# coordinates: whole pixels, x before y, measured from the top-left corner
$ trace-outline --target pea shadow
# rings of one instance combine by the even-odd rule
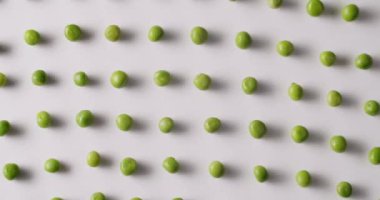
[[[58,80],[57,76],[52,73],[46,72],[47,74],[47,82],[46,86],[54,86],[58,84]]]
[[[102,168],[104,168],[109,167],[113,165],[113,161],[111,156],[102,154],[101,157],[101,161],[99,166]]]
[[[136,171],[132,176],[142,177],[144,176],[148,177],[150,174],[152,170],[150,167],[143,162],[139,161],[137,161],[138,163],[138,167]]]
[[[223,82],[217,79],[212,79],[212,81],[210,89],[214,91],[221,91],[227,88],[227,85]]]
[[[342,104],[340,104],[344,107],[354,107],[360,103],[357,100],[356,102],[355,96],[352,95],[347,93],[348,94],[342,94]]]
[[[94,37],[94,33],[88,29],[86,28],[88,27],[83,27],[85,28],[81,28],[82,33],[81,37],[79,41],[75,41],[78,42],[86,42],[90,40]]]
[[[368,195],[367,190],[366,188],[361,186],[354,183],[355,184],[351,184],[352,186],[352,193],[351,197],[353,198],[362,199],[367,199]]]
[[[264,136],[263,139],[266,140],[281,140],[286,135],[282,134],[285,132],[279,127],[278,127],[274,124],[269,123],[269,125],[267,125],[267,132]]]
[[[371,11],[366,8],[362,8],[361,6],[360,11],[360,13],[357,20],[358,21],[362,23],[366,22],[370,22],[376,20],[377,18],[376,13]]]
[[[313,129],[309,129],[309,135],[308,139],[305,142],[310,144],[318,146],[323,144],[327,142],[326,141],[325,138],[323,134],[317,130]]]
[[[62,162],[60,162],[60,169],[58,173],[62,173],[65,174],[69,173],[70,169],[70,168],[66,163]]]
[[[289,179],[285,176],[286,174],[287,173],[282,173],[281,170],[279,170],[275,168],[270,168],[266,169],[268,170],[268,178],[267,182],[271,184],[278,184],[283,182],[287,179]]]
[[[121,34],[119,40],[120,41],[124,42],[125,41],[131,41],[135,38],[135,34],[131,31],[128,28],[128,30],[123,28],[119,28],[121,29]]]
[[[7,75],[7,81],[5,87],[6,88],[10,88],[8,89],[14,88],[16,87],[18,83],[16,79],[12,76]]]
[[[188,129],[188,127],[184,122],[176,120],[173,128],[173,133],[177,134],[181,134],[185,133]]]
[[[352,154],[365,155],[366,151],[365,145],[362,144],[356,140],[350,139],[351,138],[346,138],[347,142],[347,147],[346,152],[350,154]]]
[[[94,87],[99,86],[101,82],[99,78],[93,76],[89,76],[88,79],[88,86],[90,87]]]
[[[322,177],[324,176],[318,173],[312,172],[311,173],[312,179],[311,184],[312,188],[319,189],[325,189],[330,188],[330,186],[329,182],[324,178],[326,177]]]
[[[325,7],[324,11],[321,15],[321,17],[332,18],[337,16],[339,12],[337,8],[326,2],[325,4],[324,2],[324,7]]]
[[[7,54],[11,53],[11,49],[9,45],[4,44],[0,44],[0,56],[4,54],[4,55]]]
[[[263,95],[268,94],[273,90],[273,86],[269,84],[269,83],[264,80],[256,80],[258,81],[258,85],[257,89],[253,94],[253,96],[258,95]]]
[[[231,135],[235,134],[235,132],[237,127],[232,122],[228,120],[223,120],[222,118],[222,123],[220,128],[217,132],[217,134],[224,135]]]
[[[342,66],[346,66],[350,64],[351,60],[350,58],[344,55],[337,55],[336,58],[336,60],[333,66],[332,67],[336,66],[340,67]]]
[[[213,45],[213,46],[218,44],[221,43],[223,37],[222,36],[222,35],[215,31],[211,30],[212,31],[208,30],[208,37],[207,42],[203,45]]]
[[[163,42],[174,42],[178,40],[178,35],[176,35],[174,31],[170,30],[165,30],[164,35],[161,40]],[[160,42],[159,40],[158,43]]]
[[[105,117],[104,117],[101,115],[97,113],[94,113],[94,121],[93,119],[92,127],[96,129],[96,128],[103,127],[106,123],[107,122]]]
[[[52,118],[52,125],[51,123],[52,128],[59,128],[64,127],[64,122],[60,117],[56,116],[53,115]]]
[[[296,1],[288,0],[287,1],[283,1],[283,2],[280,8],[279,8],[276,10],[281,9],[285,9],[289,10],[296,9],[298,7],[298,3],[297,5]]]
[[[308,87],[305,89],[303,89],[303,98],[300,100],[298,101],[303,101],[310,102],[317,101],[318,99],[318,94],[319,93],[315,92],[315,89]]]
[[[44,34],[41,34],[41,36],[40,43],[37,45],[47,46],[51,45],[53,42],[53,38],[48,35]]]
[[[179,173],[184,175],[188,175],[193,173],[195,170],[193,166],[188,162],[185,160],[179,160],[180,166]]]
[[[240,172],[240,171],[233,166],[228,163],[224,163],[224,177],[228,179],[234,179],[239,177],[241,173]]]
[[[20,125],[12,123],[11,126],[9,133],[9,136],[12,137],[18,137],[25,133],[23,128]]]
[[[18,180],[23,181],[28,181],[32,179],[32,174],[33,174],[29,169],[25,168],[20,168],[19,176],[17,178]]]

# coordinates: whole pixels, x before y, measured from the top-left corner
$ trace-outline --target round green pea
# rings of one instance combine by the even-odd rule
[[[349,22],[353,21],[357,19],[359,15],[359,7],[357,5],[353,4],[348,4],[350,5],[346,5],[341,11],[341,16],[345,21]]]
[[[358,55],[355,60],[355,64],[357,68],[362,69],[368,69],[372,66],[373,60],[372,62],[372,57],[369,55],[365,53]]]
[[[193,84],[200,90],[208,90],[212,83],[212,81],[210,77],[206,74],[201,73],[197,75],[193,81]]]
[[[174,120],[169,117],[162,117],[164,118],[160,119],[159,124],[158,123],[159,128],[162,133],[167,133],[171,132],[174,126]]]
[[[374,116],[378,114],[380,110],[380,105],[377,101],[373,100],[368,100],[364,105],[364,109],[365,113],[366,113],[371,116]]]
[[[344,137],[340,135],[336,135],[330,138],[330,146],[332,150],[338,153],[340,153],[345,152],[347,145],[347,143],[345,137]]]
[[[158,70],[160,71],[155,72],[154,77],[154,81],[157,86],[165,86],[169,84],[171,80],[171,76],[169,72],[164,70]]]
[[[55,173],[59,171],[61,166],[60,167],[60,162],[58,160],[54,159],[51,158],[51,159],[46,160],[44,166],[45,171],[51,173]]]
[[[253,172],[255,177],[258,182],[265,182],[268,178],[268,173],[265,167],[260,165],[256,165],[258,166],[255,166]]]
[[[137,164],[136,160],[130,157],[127,157],[123,159],[120,164],[120,169],[122,173],[126,176],[132,175],[137,169]]]
[[[336,107],[340,105],[341,105],[342,101],[342,96],[338,91],[332,90],[333,91],[329,91],[329,93],[327,95],[327,103],[332,107]]]
[[[202,27],[198,26],[197,26],[193,28],[191,32],[191,38],[194,44],[195,43],[196,45],[200,45],[204,43],[208,40],[208,33],[206,29]]]
[[[339,183],[338,183],[336,187],[337,194],[342,197],[346,198],[351,196],[352,192],[353,189],[351,184],[349,182],[343,181]]]
[[[243,31],[238,33],[237,34],[235,38],[235,43],[238,48],[242,49],[246,49],[251,45],[252,41],[251,37],[248,32]]]
[[[76,72],[73,77],[74,82],[77,86],[82,87],[88,84],[88,77],[86,73],[82,71],[78,71],[80,72]]]
[[[163,164],[162,164],[164,169],[170,173],[175,173],[179,170],[180,166],[180,165],[175,158],[171,157],[167,157],[163,162]]]
[[[94,120],[94,116],[91,111],[87,110],[81,110],[76,116],[76,122],[79,126],[83,128],[86,127],[90,126],[93,122]]]
[[[295,101],[297,101],[303,98],[303,90],[302,86],[298,85],[300,84],[295,83],[291,83],[291,84],[288,90],[288,94],[291,99]]]
[[[40,34],[35,30],[32,29],[25,31],[24,36],[24,40],[27,44],[32,46],[38,44],[40,41]]]
[[[92,151],[88,153],[87,156],[87,160],[86,160],[88,165],[91,167],[95,167],[99,166],[99,165],[101,161],[101,157],[99,153],[95,151]]]
[[[171,200],[182,200],[184,199],[180,197],[176,197]],[[236,0],[232,0],[234,1]]]
[[[320,53],[320,61],[323,65],[328,67],[332,66],[335,62],[336,60],[336,56],[333,52],[329,51],[324,51]]]
[[[91,196],[91,200],[106,200],[106,197],[103,193],[99,192],[95,192],[97,193],[93,193]]]
[[[105,30],[104,35],[106,39],[112,42],[118,41],[120,39],[121,35],[121,28],[120,30],[119,26],[115,25],[109,25]]]
[[[214,161],[210,163],[209,168],[209,172],[211,176],[215,178],[219,178],[223,176],[224,174],[224,167],[223,163],[222,163],[219,161]]]
[[[125,73],[125,72],[118,70],[114,72],[113,72],[111,76],[110,81],[113,86],[113,87],[118,88],[120,88],[126,85],[127,85],[128,79],[128,74]]]
[[[11,128],[11,124],[6,120],[0,120],[0,136],[4,136],[4,135],[8,134]]]
[[[63,199],[58,197],[54,197],[50,200],[63,200]]]
[[[285,57],[289,56],[293,53],[294,49],[294,47],[292,43],[290,41],[284,40],[285,41],[280,41],[277,45],[277,51],[280,55]]]
[[[258,84],[257,80],[253,77],[247,77],[243,79],[241,87],[244,93],[247,94],[253,94],[256,90],[258,86]]]
[[[37,122],[38,126],[42,128],[46,128],[50,126],[51,125],[52,119],[49,113],[45,111],[42,111],[37,113]]]
[[[309,15],[314,17],[319,16],[323,13],[324,9],[324,4],[319,0],[309,0],[309,3],[308,1],[306,9]]]
[[[134,197],[132,198],[130,199],[132,200],[143,200],[139,197]]]
[[[296,177],[296,181],[298,185],[302,187],[306,187],[310,185],[312,180],[311,176],[309,172],[305,170],[300,170],[302,171],[297,172]]]
[[[4,87],[7,83],[7,76],[3,73],[0,72],[0,87]]]
[[[8,180],[13,180],[19,175],[20,171],[20,170],[17,164],[13,163],[8,163],[4,165],[3,169],[3,173],[4,177]]]
[[[46,75],[45,71],[41,70],[37,70],[33,72],[32,77],[32,81],[34,85],[39,86],[46,84],[47,80],[47,73]]]
[[[122,114],[118,115],[116,120],[116,124],[119,129],[123,131],[129,131],[133,125],[134,120],[133,119],[130,115],[126,114]]]
[[[299,125],[298,125],[294,127],[293,128],[291,132],[291,136],[294,142],[298,143],[302,143],[303,142],[308,138],[309,134],[308,130],[303,126]]]
[[[81,28],[78,25],[74,24],[70,24],[66,26],[64,32],[66,38],[70,41],[75,41],[79,40],[82,34]]]
[[[269,7],[275,9],[281,7],[283,1],[281,0],[267,0],[267,5],[268,3]]]
[[[371,149],[368,154],[368,158],[371,163],[375,165],[376,165],[380,164],[380,147],[375,147]]]
[[[261,138],[266,134],[267,130],[266,126],[262,121],[258,120],[254,120],[250,122],[249,127],[249,131],[252,137],[257,138],[255,139],[259,139]]]
[[[204,123],[204,129],[209,133],[213,133],[219,130],[221,126],[221,122],[218,118],[214,117],[209,117],[211,118],[206,119]]]
[[[164,36],[164,32],[163,28],[157,25],[151,27],[148,33],[148,39],[153,42],[157,42],[158,41]]]

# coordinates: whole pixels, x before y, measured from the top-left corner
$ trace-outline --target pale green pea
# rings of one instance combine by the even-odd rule
[[[46,160],[44,166],[45,171],[51,173],[55,173],[59,171],[61,167],[60,162],[56,159],[51,159],[53,158]]]
[[[291,136],[294,142],[298,143],[302,143],[303,142],[308,138],[309,134],[308,130],[303,126],[299,125],[298,125],[294,127],[293,128],[291,132]]]
[[[78,25],[74,24],[70,24],[66,26],[64,32],[66,38],[70,41],[76,41],[80,39],[82,34],[81,28]]]
[[[120,88],[126,85],[127,85],[128,79],[128,74],[122,71],[118,70],[114,72],[113,72],[111,76],[110,81],[113,86],[113,87],[118,88]]]
[[[222,123],[221,122],[218,118],[214,117],[209,117],[211,118],[206,119],[204,123],[204,129],[209,133],[213,133],[219,130],[221,126]]]
[[[209,172],[211,176],[215,178],[219,178],[223,176],[224,174],[224,167],[223,163],[222,163],[218,161],[214,161],[210,163],[209,168]]]
[[[296,181],[298,185],[302,187],[306,187],[310,185],[312,180],[312,178],[309,172],[305,170],[300,170],[302,171],[297,172],[296,177]]]
[[[82,87],[88,84],[88,77],[86,73],[82,71],[78,71],[80,72],[76,72],[73,77],[74,82],[77,86]]]
[[[373,100],[368,100],[364,105],[364,109],[365,113],[366,113],[371,116],[374,116],[378,114],[380,110],[380,105],[377,101]]]
[[[137,169],[138,166],[136,160],[130,157],[127,157],[123,159],[120,164],[120,169],[123,175],[128,176],[134,174]]]
[[[158,41],[164,36],[164,32],[163,28],[157,25],[151,27],[148,33],[148,39],[153,42],[157,42]]]
[[[208,33],[206,29],[202,27],[198,26],[197,26],[193,28],[191,32],[191,38],[194,44],[199,45],[203,44],[204,43],[208,40]]]
[[[327,94],[327,103],[332,107],[336,107],[340,105],[341,105],[342,101],[343,101],[342,96],[338,91],[332,90]]]
[[[52,122],[52,119],[49,113],[45,111],[42,111],[37,113],[37,122],[38,126],[42,128],[46,128],[50,126]]]
[[[255,165],[253,172],[255,177],[258,182],[265,182],[267,180],[269,175],[268,174],[267,170],[264,166],[258,165],[256,167]]]
[[[329,51],[325,51],[320,53],[320,62],[325,66],[329,67],[333,65],[334,65],[334,64],[336,60],[336,56],[333,52]]]
[[[47,73],[46,75],[45,71],[41,70],[37,70],[33,72],[32,77],[32,81],[34,85],[39,86],[43,85],[47,83]]]
[[[171,200],[182,200],[184,199],[180,197],[176,197]],[[237,1],[235,0],[230,0],[233,1]]]
[[[248,32],[243,31],[238,33],[237,34],[235,38],[235,43],[238,48],[242,49],[246,49],[251,45],[252,41],[251,37]]]
[[[167,157],[163,162],[162,166],[163,166],[164,169],[170,173],[175,173],[179,170],[180,166],[180,165],[176,159],[172,157]]]
[[[174,126],[174,120],[169,117],[162,117],[164,118],[160,119],[159,124],[159,128],[162,133],[167,133],[171,132]]]
[[[95,192],[97,193],[93,193],[91,196],[91,200],[106,200],[106,197],[103,193],[99,192]]]
[[[20,171],[19,166],[17,164],[13,163],[6,163],[3,168],[3,173],[4,177],[8,180],[13,180],[19,175]]]
[[[11,124],[6,120],[0,120],[0,136],[4,136],[4,135],[8,134],[11,128]]]
[[[266,134],[267,130],[267,128],[263,121],[258,120],[254,120],[250,122],[249,127],[249,131],[252,137],[257,138],[255,139],[259,139],[261,138]]]
[[[64,200],[62,198],[58,197],[54,197],[50,200]]]
[[[336,187],[337,194],[342,197],[347,198],[351,196],[352,192],[353,189],[351,184],[349,182],[343,181],[339,183],[338,183]]]
[[[35,30],[32,29],[25,31],[24,36],[24,40],[27,44],[32,46],[38,44],[40,41],[40,34]]]
[[[115,42],[119,40],[121,36],[121,28],[120,30],[119,26],[115,25],[109,25],[105,30],[104,35],[106,39],[112,42]]]
[[[358,55],[355,60],[355,64],[357,68],[365,70],[365,69],[369,69],[372,65],[373,61],[372,62],[372,58],[369,54],[363,53],[359,55]]]
[[[345,21],[350,22],[356,20],[359,16],[359,7],[357,5],[353,4],[348,4],[350,5],[346,5],[341,11],[341,16]]]
[[[345,152],[347,145],[347,143],[345,137],[344,137],[340,135],[336,135],[330,138],[330,146],[332,150],[338,153],[340,153]]]
[[[134,197],[129,200],[143,200],[139,197]]]
[[[319,16],[323,13],[324,9],[324,4],[319,0],[309,0],[309,2],[307,4],[306,9],[309,15],[314,17]]]
[[[247,77],[243,79],[241,87],[244,93],[247,94],[253,94],[256,90],[258,86],[258,84],[257,80],[253,77]]]
[[[280,55],[285,57],[289,56],[293,53],[294,49],[294,48],[293,44],[290,41],[284,40],[278,43],[276,47],[277,51]]]
[[[0,72],[0,87],[4,87],[6,85],[8,80],[7,81],[7,76],[3,73]]]
[[[379,165],[380,163],[380,147],[375,147],[371,149],[368,154],[368,159],[370,162],[371,163],[375,165]]]
[[[154,77],[154,81],[157,86],[165,86],[169,84],[171,80],[171,75],[168,71],[164,70],[160,70],[156,72],[155,71]]]
[[[302,86],[299,85],[299,84],[292,82],[288,90],[288,94],[291,99],[295,101],[297,101],[303,98],[303,90]]]
[[[210,77],[206,74],[201,73],[197,75],[193,81],[193,84],[200,90],[208,90],[212,83],[212,81]]]
[[[267,5],[268,3],[269,7],[275,9],[281,7],[283,0],[267,0]]]
[[[129,131],[133,125],[134,120],[133,119],[130,115],[126,114],[122,114],[118,115],[116,120],[116,124],[119,129],[123,131]]]
[[[90,126],[93,122],[94,120],[94,116],[91,111],[87,110],[81,110],[76,116],[76,122],[79,126],[83,128],[86,127]]]
[[[87,154],[87,160],[86,158],[87,164],[91,167],[95,167],[99,166],[99,165],[101,161],[101,157],[99,153],[95,151],[92,151]]]

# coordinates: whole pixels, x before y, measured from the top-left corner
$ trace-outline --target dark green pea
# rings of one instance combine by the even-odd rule
[[[253,94],[256,90],[258,86],[258,84],[257,80],[253,77],[247,77],[243,79],[241,87],[244,93],[247,94]]]
[[[336,107],[340,105],[341,105],[343,98],[342,100],[342,96],[338,91],[332,90],[331,92],[330,90],[327,96],[327,103],[332,107]]]
[[[162,133],[167,133],[171,132],[174,126],[174,122],[171,118],[167,117],[162,118],[159,122],[159,128]]]
[[[74,24],[70,24],[66,26],[64,32],[66,38],[70,41],[76,41],[80,39],[82,34],[81,28],[78,25]]]
[[[194,44],[199,45],[203,44],[204,43],[208,40],[208,33],[206,29],[202,27],[198,26],[197,26],[193,28],[191,32],[191,38]]]
[[[82,71],[78,71],[80,72],[76,72],[73,77],[74,82],[77,86],[82,87],[88,84],[88,77],[86,73]]]
[[[312,178],[309,172],[305,170],[303,170],[299,171],[296,175],[296,181],[298,185],[302,187],[306,187],[310,185],[312,180]]]
[[[32,29],[25,31],[24,36],[24,40],[27,44],[32,46],[38,44],[40,41],[40,34],[35,30]]]
[[[132,175],[136,171],[138,166],[136,160],[130,157],[127,157],[123,159],[120,164],[120,169],[122,173],[126,176]]]
[[[164,32],[163,28],[157,25],[153,26],[152,26],[149,31],[148,35],[148,39],[153,42],[157,42],[158,41],[164,36]]]
[[[371,149],[368,154],[368,158],[371,163],[375,165],[379,165],[380,163],[380,147],[375,147]]]
[[[235,43],[238,48],[242,49],[246,49],[251,45],[252,41],[251,37],[248,32],[243,31],[238,33],[237,34],[235,38]]]
[[[357,5],[353,4],[350,4],[346,6],[342,9],[341,14],[342,18],[346,21],[349,22],[353,21],[357,19],[359,15],[359,7]]]
[[[275,9],[281,7],[283,1],[281,0],[267,0],[267,5],[268,3],[269,7]]]
[[[128,79],[128,74],[125,73],[125,72],[118,70],[114,72],[113,72],[111,76],[110,81],[113,86],[113,87],[118,88],[120,88],[126,85],[127,85]]]
[[[209,133],[213,133],[219,130],[221,126],[222,123],[221,122],[218,118],[214,117],[211,117],[207,119],[206,120],[204,123],[204,129]]]
[[[7,76],[3,73],[0,72],[0,87],[4,87],[7,83]]]
[[[364,110],[368,115],[373,116],[377,115],[379,113],[380,109],[380,105],[377,101],[373,100],[371,100],[367,101],[364,105]]]
[[[163,162],[163,164],[162,164],[164,169],[170,173],[175,173],[179,170],[180,166],[180,165],[175,158],[171,157],[167,157]]]
[[[104,35],[108,41],[115,42],[119,40],[121,36],[121,28],[120,30],[119,26],[115,25],[109,25],[105,30]]]
[[[303,98],[303,89],[299,84],[295,83],[291,83],[291,84],[288,90],[288,94],[291,99],[295,101],[297,101]]]
[[[337,194],[342,197],[347,198],[351,196],[353,188],[352,187],[350,183],[345,181],[341,181],[343,182],[338,183],[336,187]]]
[[[345,151],[347,146],[347,143],[345,137],[344,137],[340,135],[336,135],[332,137],[331,136],[330,142],[330,146],[332,150],[338,153],[346,152]]]
[[[294,49],[294,47],[292,43],[290,41],[284,40],[285,41],[280,41],[277,45],[277,51],[280,55],[285,57],[289,56],[293,53]]]
[[[319,0],[309,0],[308,4],[307,2],[307,6],[306,8],[309,15],[314,17],[319,16],[323,13],[324,9],[324,4]]]
[[[44,167],[45,171],[51,173],[55,173],[59,171],[61,167],[60,162],[58,160],[54,159],[51,158],[46,161],[45,162]]]
[[[38,126],[42,128],[46,128],[50,126],[52,121],[52,119],[49,113],[45,111],[40,111],[42,112],[37,113],[37,122]]]
[[[91,196],[91,200],[106,200],[106,197],[103,193],[99,192],[95,192],[97,193],[93,193]]]
[[[214,161],[210,163],[209,167],[209,171],[210,175],[214,177],[215,178],[219,178],[223,176],[224,174],[224,167],[223,163],[222,163],[218,161]]]
[[[200,90],[208,90],[212,83],[212,81],[210,77],[206,74],[200,73],[202,74],[198,74],[193,81],[193,84]]]
[[[13,180],[19,175],[20,171],[20,170],[17,164],[13,163],[8,163],[4,165],[3,169],[3,173],[4,177],[8,180]]]
[[[369,69],[372,65],[372,57],[369,55],[365,53],[358,55],[355,60],[355,64],[357,68],[362,69]]]
[[[119,129],[123,131],[129,131],[133,125],[134,120],[133,119],[130,115],[126,114],[122,114],[118,115],[118,116],[116,120],[116,124]]]
[[[87,110],[81,110],[76,116],[76,122],[79,126],[83,128],[86,127],[90,126],[93,122],[94,120],[94,116],[91,111]]]
[[[4,136],[4,135],[8,134],[11,128],[11,124],[6,120],[0,120],[0,136]]]
[[[99,165],[101,161],[101,157],[99,153],[95,151],[92,151],[87,154],[87,160],[86,158],[87,164],[91,167],[95,167],[99,166]]]
[[[329,67],[333,65],[334,65],[334,64],[336,60],[336,56],[333,52],[329,51],[325,51],[321,53],[320,54],[320,62],[325,66]]]
[[[255,121],[251,121],[249,127],[249,131],[252,137],[257,138],[255,139],[259,139],[261,138],[266,134],[267,130],[266,126],[262,121],[258,120],[253,120]]]
[[[291,132],[291,135],[294,142],[298,143],[302,143],[303,142],[308,138],[309,134],[308,130],[304,127],[300,125],[298,125],[294,127],[293,128]]]
[[[164,70],[158,70],[160,71],[155,72],[154,77],[154,81],[157,86],[165,86],[169,84],[171,80],[171,76],[169,72]]]
[[[265,167],[260,165],[256,165],[258,166],[255,166],[253,172],[254,170],[254,173],[255,177],[258,182],[265,182],[268,178],[268,173]]]
[[[34,85],[40,86],[46,84],[47,80],[47,73],[46,75],[45,71],[41,70],[36,70],[32,75],[32,81]]]

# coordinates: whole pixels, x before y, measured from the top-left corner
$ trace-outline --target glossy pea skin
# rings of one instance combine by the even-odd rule
[[[368,154],[368,159],[370,162],[371,163],[374,165],[379,165],[380,163],[380,147],[375,147],[371,149]]]
[[[42,128],[46,128],[50,126],[51,125],[52,119],[49,113],[45,111],[42,111],[37,113],[37,122],[38,126]]]
[[[167,133],[171,132],[174,126],[174,120],[169,117],[165,117],[161,118],[158,125],[161,132],[163,133]]]
[[[3,73],[0,72],[0,87],[4,87],[7,83],[7,76]]]
[[[352,186],[349,182],[343,181],[339,183],[338,183],[336,187],[337,194],[342,197],[346,198],[351,196],[352,192],[353,188],[352,190]]]
[[[136,160],[130,157],[127,157],[123,159],[120,164],[120,170],[125,176],[129,176],[133,174],[137,169],[138,166]]]
[[[221,126],[221,120],[215,117],[211,117],[207,119],[206,119],[204,123],[204,129],[209,133],[213,133],[219,130]]]
[[[253,172],[255,177],[258,182],[265,182],[268,178],[268,173],[265,167],[260,165],[256,165],[258,166],[255,166]]]
[[[276,47],[277,51],[280,55],[285,57],[289,56],[293,53],[294,49],[294,48],[293,44],[290,41],[284,40],[278,43]]]
[[[257,80],[253,77],[247,77],[243,79],[241,87],[244,93],[247,94],[252,94],[257,90],[258,84]]]
[[[163,28],[157,25],[151,27],[148,33],[148,39],[153,42],[158,42],[156,41],[162,40],[160,39],[164,36],[164,32]]]
[[[206,74],[200,73],[202,74],[198,74],[193,81],[194,86],[196,87],[200,90],[208,90],[212,83],[212,81],[210,77]]]
[[[330,138],[330,148],[334,151],[338,153],[340,153],[345,152],[345,151],[347,147],[347,142],[345,138],[346,137],[344,137],[340,135],[336,135]]]
[[[180,165],[174,157],[168,157],[163,161],[162,165],[165,170],[170,173],[175,173],[179,170],[180,166]]]
[[[219,161],[214,161],[210,163],[209,168],[209,172],[211,176],[215,178],[219,178],[223,176],[224,174],[224,167],[223,163],[222,163]]]
[[[99,165],[101,161],[101,157],[99,153],[95,151],[92,151],[87,154],[87,158],[86,160],[87,164],[91,167],[95,167],[99,166]]]
[[[126,85],[127,85],[128,79],[128,74],[125,73],[125,72],[118,70],[114,72],[113,72],[111,76],[110,81],[113,87],[118,88],[120,88]]]
[[[242,31],[238,33],[237,34],[235,38],[235,43],[238,48],[242,49],[246,49],[251,45],[252,41],[251,37],[248,32]]]
[[[76,116],[76,122],[78,125],[79,126],[83,128],[90,126],[93,122],[94,120],[94,116],[91,111],[87,110],[81,110]]]
[[[38,44],[40,41],[40,34],[35,30],[32,29],[25,31],[24,36],[24,40],[27,44],[32,46]]]
[[[91,196],[91,200],[106,200],[106,197],[103,193],[99,192],[95,192],[97,193],[93,193]]]
[[[105,30],[104,35],[106,39],[112,42],[115,42],[119,40],[121,36],[121,28],[120,30],[119,26],[115,25],[109,25]]]
[[[249,127],[249,131],[252,137],[257,138],[255,139],[259,139],[261,138],[265,135],[267,131],[267,127],[266,127],[265,123],[259,120],[254,120],[250,122]]]
[[[302,187],[306,187],[310,185],[312,180],[311,176],[309,172],[305,170],[300,170],[302,171],[297,172],[296,177],[296,181],[298,185]]]
[[[11,124],[6,120],[0,120],[0,136],[4,136],[4,135],[8,134],[11,128]]]
[[[199,45],[203,44],[204,43],[208,40],[208,33],[206,29],[202,27],[198,26],[197,26],[193,28],[191,32],[191,38],[194,44]]]
[[[336,107],[340,105],[341,105],[343,99],[341,94],[337,91],[333,90],[331,91],[329,91],[327,95],[327,103],[332,107]]]
[[[125,131],[129,131],[133,125],[134,120],[133,119],[130,115],[126,114],[121,114],[119,115],[118,115],[116,120],[116,124],[119,129],[120,130]]]
[[[269,7],[275,9],[281,7],[283,0],[267,0],[267,5],[268,3]]]
[[[380,110],[380,105],[377,101],[373,100],[368,100],[364,105],[364,109],[365,113],[366,113],[371,116],[374,116],[378,114]]]
[[[303,126],[299,125],[298,125],[294,127],[293,128],[291,132],[291,136],[294,142],[298,143],[302,143],[303,142],[308,138],[309,134],[308,130]]]
[[[355,60],[355,64],[358,69],[364,69],[362,70],[368,69],[372,66],[373,60],[372,62],[372,58],[369,54],[363,53],[359,55],[358,55]]]
[[[291,83],[290,87],[288,89],[288,94],[290,98],[294,101],[297,101],[303,98],[303,90],[302,86],[298,85],[300,84],[295,83]]]
[[[54,159],[51,158],[51,159],[46,160],[44,166],[45,171],[51,173],[55,173],[59,171],[61,166],[60,167],[60,162],[58,160]]]
[[[155,71],[154,77],[154,81],[157,86],[165,86],[169,84],[171,80],[171,75],[168,71],[164,70],[160,70],[156,72]]]
[[[34,85],[39,86],[46,84],[47,80],[47,73],[46,75],[45,71],[41,70],[37,70],[33,72],[32,77],[32,81]]]
[[[70,24],[66,26],[64,32],[66,38],[70,41],[76,41],[80,39],[82,34],[81,28],[78,25],[74,24]]]
[[[331,51],[324,51],[320,53],[320,61],[324,66],[329,67],[333,65],[334,65],[334,64],[336,60],[336,55]]]
[[[3,169],[3,173],[4,177],[8,180],[13,180],[19,175],[20,171],[20,170],[17,164],[13,163],[8,163],[4,165]]]
[[[319,0],[309,0],[309,2],[307,4],[306,9],[309,15],[314,17],[319,16],[323,13],[324,9],[324,4]]]
[[[353,4],[348,4],[350,5],[346,5],[341,11],[341,16],[345,21],[349,22],[353,21],[357,19],[359,15],[359,7],[357,5]]]
[[[77,86],[82,87],[87,85],[88,83],[88,77],[86,73],[82,71],[78,71],[80,72],[76,72],[73,77],[74,82]]]

